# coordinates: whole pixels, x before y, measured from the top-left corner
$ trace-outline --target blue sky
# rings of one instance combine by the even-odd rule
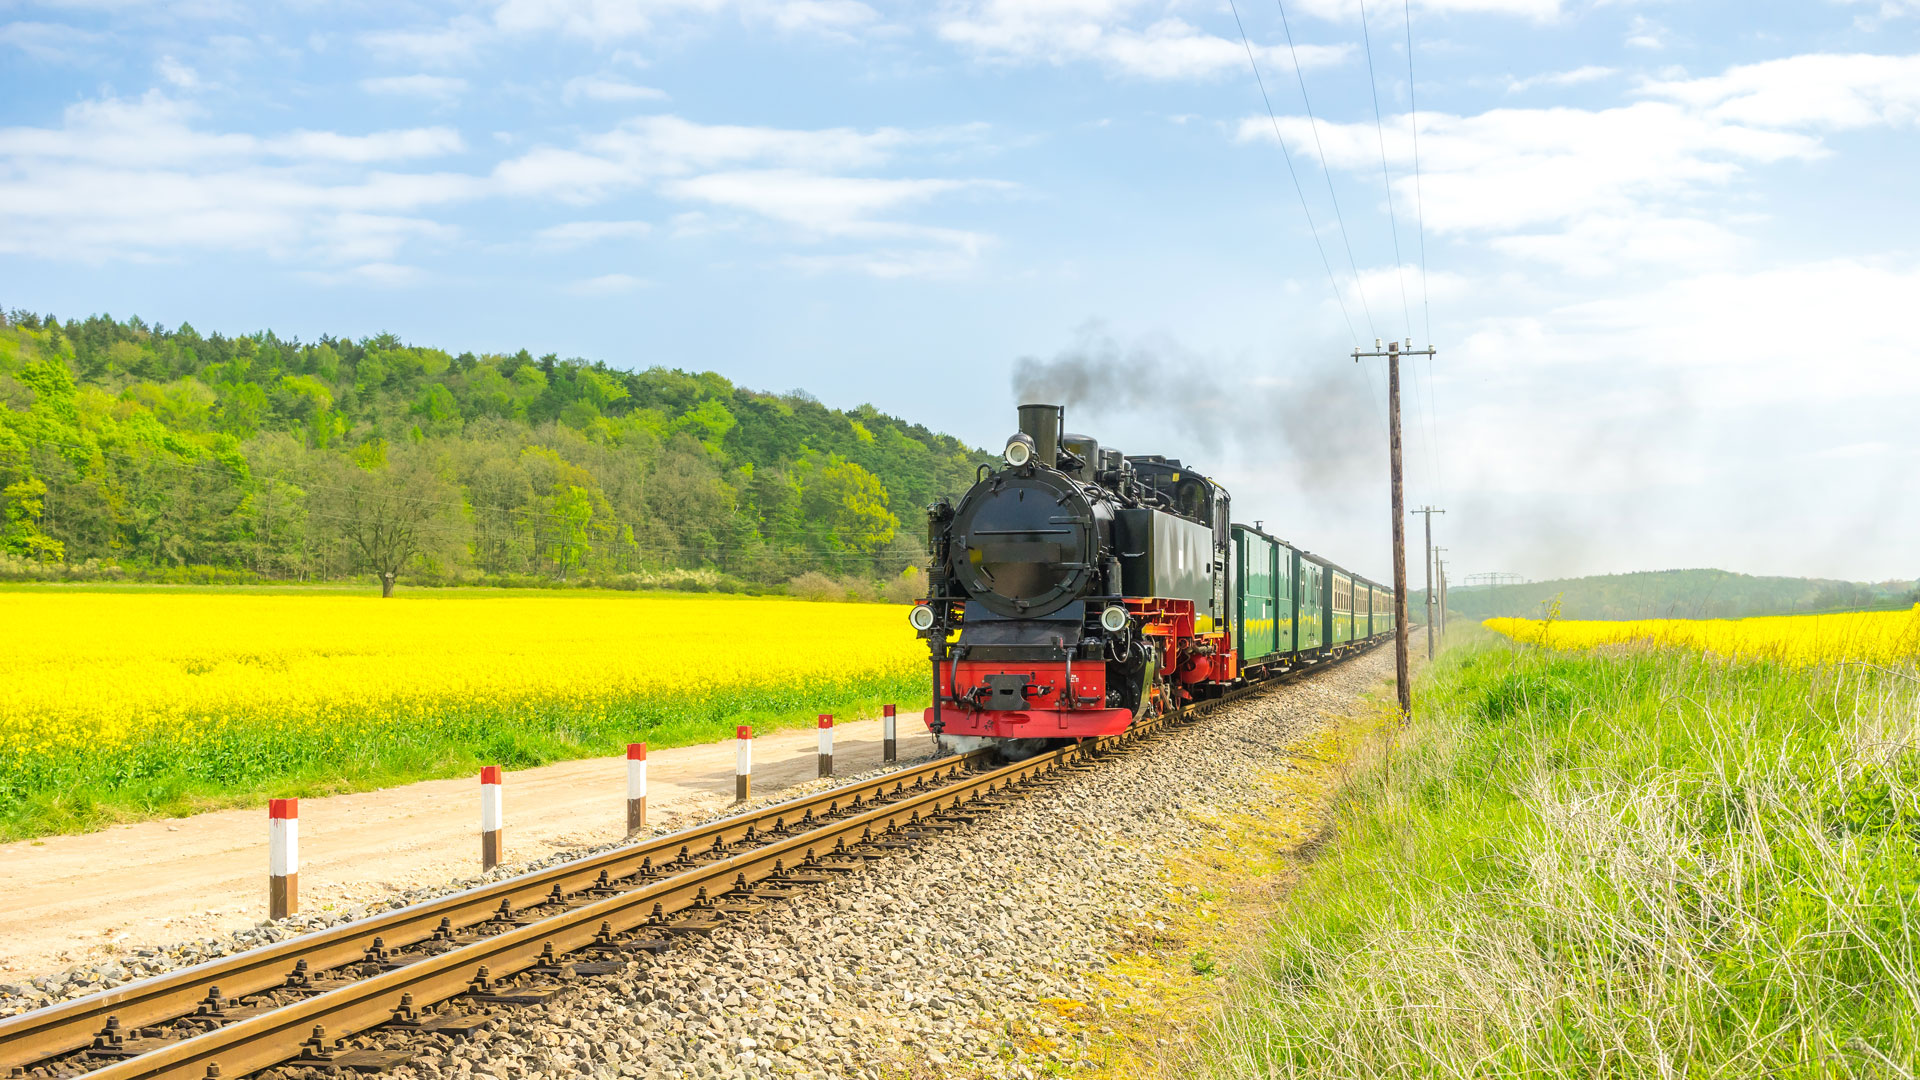
[[[1382,371],[1346,357],[1376,337],[1432,339],[1440,355],[1406,371],[1409,502],[1440,504],[1455,571],[1549,574],[1690,566],[1872,578],[1919,575],[1920,335],[1903,320],[1920,298],[1920,233],[1910,193],[1920,172],[1920,0],[1816,0],[1780,5],[1643,0],[1374,0],[1319,0],[1235,1],[1275,115],[1265,109],[1231,5],[1210,0],[960,0],[920,5],[851,0],[506,0],[496,3],[0,2],[0,304],[70,315],[101,311],[219,330],[362,336],[389,329],[416,343],[716,370],[757,389],[804,388],[833,405],[867,403],[997,446],[1021,387],[1068,395],[1072,423],[1132,452],[1166,452],[1204,464],[1235,490],[1240,514],[1379,576],[1388,573]]]

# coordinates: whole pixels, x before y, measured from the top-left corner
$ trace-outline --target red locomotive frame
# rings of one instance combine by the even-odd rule
[[[941,666],[934,691],[942,698],[937,729],[933,707],[923,713],[929,728],[946,735],[994,738],[1084,739],[1122,733],[1136,718],[1134,710],[1107,707],[1110,667],[1106,661],[1002,661],[957,659]],[[1239,660],[1226,630],[1197,631],[1193,601],[1148,598],[1121,600],[1144,639],[1152,643],[1160,660],[1140,712],[1142,716],[1169,710],[1193,698],[1201,683],[1230,683],[1239,677]],[[1011,709],[986,707],[981,702],[993,699],[989,676],[1019,678],[1025,704]]]

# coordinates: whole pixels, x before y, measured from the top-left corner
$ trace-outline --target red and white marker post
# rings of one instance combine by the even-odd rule
[[[273,920],[284,919],[297,912],[298,904],[298,799],[270,799],[269,804],[269,917]]]
[[[750,797],[751,785],[751,743],[752,735],[750,726],[741,725],[736,728],[736,802],[745,802]]]
[[[833,776],[833,718],[831,714],[819,714],[818,718],[819,764],[818,776],[823,777]]]
[[[644,828],[646,821],[647,776],[646,753],[646,742],[628,744],[626,757],[627,765],[627,830],[630,836]]]
[[[896,727],[896,706],[892,704],[884,705],[883,714],[883,762],[894,762],[897,756]]]
[[[501,768],[497,766],[486,766],[481,769],[481,855],[483,871],[492,869],[500,862],[502,851],[503,806]]]

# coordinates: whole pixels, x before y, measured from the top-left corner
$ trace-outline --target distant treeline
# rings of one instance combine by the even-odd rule
[[[954,439],[866,407],[832,410],[800,391],[777,395],[746,390],[711,372],[629,371],[553,355],[459,353],[403,344],[395,335],[296,342],[266,332],[231,338],[104,316],[68,321],[16,311],[0,317],[0,576],[331,579],[363,574],[527,583],[589,579],[620,584],[778,584],[807,573],[869,581],[894,577],[924,557],[917,525],[925,503],[968,486],[983,455]]]
[[[1539,616],[1545,604],[1559,597],[1560,617],[1571,619],[1725,618],[1905,607],[1920,603],[1920,581],[1908,580],[1862,583],[1828,579],[1753,576],[1708,568],[1631,573],[1493,586],[1452,586],[1448,596],[1450,611],[1456,617],[1479,619],[1494,616]],[[1410,600],[1416,619],[1424,609],[1425,592],[1416,592]]]

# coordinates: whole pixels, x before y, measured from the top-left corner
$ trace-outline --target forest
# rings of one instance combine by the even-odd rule
[[[13,310],[0,316],[0,578],[192,581],[323,581],[373,577],[390,593],[395,582],[742,589],[905,597],[917,590],[925,504],[968,486],[985,453],[870,407],[830,409],[803,392],[765,393],[736,386],[721,375],[656,368],[634,371],[552,355],[450,353],[383,335],[287,341],[267,331],[232,338],[104,315],[69,320]]]

